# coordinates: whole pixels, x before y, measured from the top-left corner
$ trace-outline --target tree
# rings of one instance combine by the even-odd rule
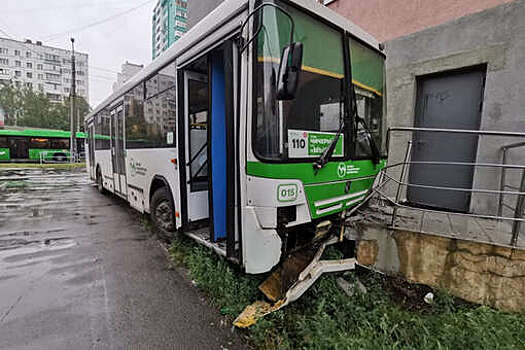
[[[7,114],[6,125],[14,125],[30,127],[66,130],[70,130],[70,99],[65,99],[65,101],[59,103],[51,101],[44,93],[27,88],[21,89],[11,85],[2,85],[0,88],[0,104]],[[90,110],[89,104],[81,97],[76,97],[77,101],[76,105],[78,113],[80,125],[80,130],[84,130],[83,120]]]
[[[11,85],[6,85],[0,84],[0,105],[4,110],[6,114],[5,125],[15,125],[17,115],[19,115],[22,109],[21,97],[19,89]]]

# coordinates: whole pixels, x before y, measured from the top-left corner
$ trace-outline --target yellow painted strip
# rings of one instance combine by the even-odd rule
[[[318,74],[332,77],[338,79],[343,79],[345,75],[337,73],[324,70],[316,68],[303,65],[302,68],[302,70]]]
[[[303,65],[302,70],[317,74],[328,76],[339,79],[345,78],[343,74],[336,73],[312,67]],[[371,87],[359,82],[356,80],[352,80],[352,83],[361,88],[368,91],[374,93],[379,96],[384,96],[381,92]],[[258,57],[258,62],[269,62],[279,64],[280,62],[280,58],[268,57]]]
[[[317,74],[333,77],[339,79],[345,78],[343,74],[341,74],[308,66],[304,65],[303,64],[302,69],[302,70]],[[279,64],[280,62],[280,58],[268,57],[258,57],[258,62],[269,62]]]
[[[280,58],[268,57],[258,57],[258,62],[262,63],[265,62],[277,63],[278,65],[280,62]]]
[[[382,93],[375,89],[359,82],[355,80],[352,80],[352,83],[357,86],[365,90],[367,90],[376,94],[379,96],[382,96]]]

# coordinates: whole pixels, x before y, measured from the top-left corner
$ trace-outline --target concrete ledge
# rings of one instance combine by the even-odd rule
[[[453,238],[436,236],[400,230],[391,230],[381,225],[365,223],[355,223],[361,235],[358,243],[357,258],[359,264],[369,266],[388,274],[399,275],[412,282],[425,284],[437,288],[447,289],[451,294],[471,302],[487,305],[507,311],[525,312],[525,250],[504,247],[482,243],[471,242]]]

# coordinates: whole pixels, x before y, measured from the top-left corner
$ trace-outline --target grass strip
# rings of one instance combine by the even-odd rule
[[[336,280],[341,274],[325,275],[298,301],[264,318],[244,333],[250,342],[260,349],[466,349],[525,349],[525,316],[498,311],[487,307],[458,303],[448,293],[437,291],[433,304],[424,310],[412,311],[395,302],[393,297],[384,287],[384,278],[378,274],[365,273],[358,276],[367,288],[367,293],[358,293],[349,298],[337,285]],[[172,262],[185,267],[196,285],[208,296],[212,304],[232,320],[249,304],[262,297],[256,288],[264,277],[243,274],[234,266],[204,247],[200,246],[186,238],[177,238],[171,245],[169,250]],[[355,278],[355,273],[346,273],[345,278],[350,279]]]

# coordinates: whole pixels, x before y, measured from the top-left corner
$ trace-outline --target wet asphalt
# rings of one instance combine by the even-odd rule
[[[0,170],[0,349],[242,349],[247,347],[231,331],[231,324],[222,319],[217,311],[206,304],[204,298],[180,270],[170,269],[164,248],[154,236],[141,225],[138,214],[129,208],[123,200],[99,194],[83,172],[44,170]]]

